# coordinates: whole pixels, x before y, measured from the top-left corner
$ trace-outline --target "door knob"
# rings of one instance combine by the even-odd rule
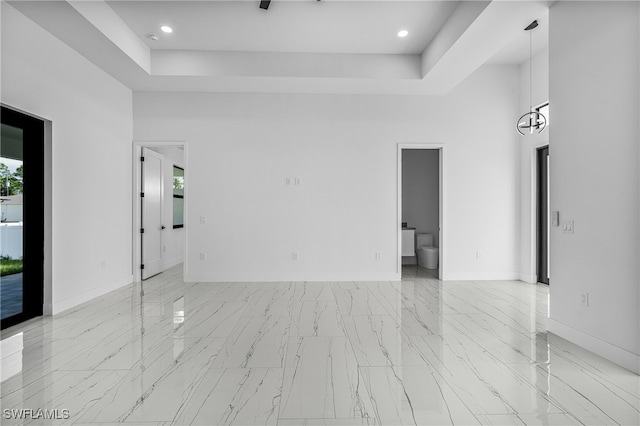
[[[161,227],[162,231],[163,230],[166,228],[163,224]]]

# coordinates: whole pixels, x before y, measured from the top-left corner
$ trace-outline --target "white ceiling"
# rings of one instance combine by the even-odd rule
[[[258,8],[259,1],[109,1],[108,3],[130,28],[153,49],[208,50],[218,51],[377,54],[420,54],[444,24],[459,2],[455,1],[333,1],[327,0],[283,1],[273,0],[268,11]],[[171,26],[175,31],[170,34],[161,33],[160,26],[164,24]],[[407,29],[410,35],[401,39],[396,35],[400,29]],[[162,39],[154,42],[146,37],[150,33],[158,34]]]
[[[7,0],[13,6],[133,90],[239,92],[401,94],[445,94],[483,64],[520,64],[529,57],[529,37],[523,28],[536,18],[541,26],[534,31],[534,53],[547,46],[549,0],[483,0],[461,1],[423,0],[273,0],[268,10],[259,9],[259,0],[141,1],[117,0]],[[170,35],[160,31],[160,25],[170,25],[174,31]],[[396,35],[401,28],[410,32],[404,40]],[[159,34],[161,40],[153,41],[146,36],[151,33]]]

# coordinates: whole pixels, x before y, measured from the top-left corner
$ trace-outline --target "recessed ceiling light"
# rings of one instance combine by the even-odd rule
[[[397,35],[399,36],[397,37],[403,38],[407,36],[408,35],[408,31],[406,30],[403,30],[399,31]]]
[[[172,33],[172,28],[166,25],[164,25],[160,27],[161,30],[166,33]]]

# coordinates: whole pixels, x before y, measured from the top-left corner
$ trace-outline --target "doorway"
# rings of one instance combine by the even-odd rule
[[[44,165],[45,149],[44,145],[45,129],[44,121],[2,105],[1,112],[1,126],[0,165],[1,183],[0,192],[1,220],[0,224],[1,240],[0,268],[2,272],[0,278],[0,298],[1,328],[3,329],[43,314],[44,282],[44,240],[45,198]]]
[[[444,213],[445,209],[444,178],[445,150],[443,145],[435,144],[398,144],[398,210],[396,227],[398,235],[397,256],[397,271],[401,278],[404,272],[407,277],[444,279],[446,272],[446,258],[444,254],[445,227]],[[424,249],[420,250],[419,244],[424,244]],[[425,250],[428,245],[435,249]]]
[[[537,246],[536,254],[537,260],[537,281],[549,285],[550,253],[549,247],[550,233],[550,221],[549,164],[549,147],[545,146],[537,150],[537,163],[536,172],[537,176],[536,183],[537,188],[536,201],[537,230],[536,234]]]
[[[186,229],[185,216],[186,203],[187,149],[186,142],[166,142],[134,142],[134,213],[133,218],[134,240],[133,261],[135,281],[141,281],[161,273],[170,268],[182,267],[184,276],[187,270],[186,259]]]

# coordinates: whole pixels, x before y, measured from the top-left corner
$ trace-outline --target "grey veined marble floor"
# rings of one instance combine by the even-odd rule
[[[548,288],[519,282],[486,281],[440,282],[416,267],[407,267],[403,282],[267,283],[182,283],[179,267],[142,283],[135,283],[52,318],[38,319],[2,333],[2,424],[22,423],[5,417],[8,409],[57,410],[58,418],[67,413],[69,418],[52,421],[37,420],[33,424],[99,424],[298,425],[367,425],[488,424],[493,425],[554,424],[640,425],[640,378],[633,374],[546,332]]]

